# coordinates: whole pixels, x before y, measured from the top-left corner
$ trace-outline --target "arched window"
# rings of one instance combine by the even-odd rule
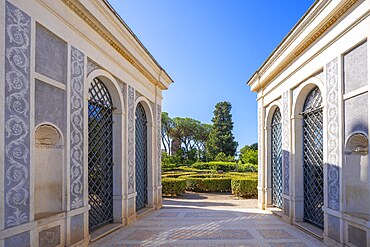
[[[318,87],[314,87],[308,95],[305,102],[302,114],[303,116],[303,155],[304,201],[304,220],[323,229],[324,225],[324,220],[322,208],[324,204],[324,195],[323,191],[324,187],[323,180],[323,121],[322,98],[321,93]]]
[[[92,231],[100,227],[113,221],[113,113],[113,107],[111,97],[106,87],[100,79],[94,78],[89,89],[88,112],[88,133],[89,137],[88,150],[88,165],[89,203],[91,208],[89,211],[89,230]]]
[[[271,125],[271,172],[272,194],[272,204],[278,208],[282,208],[282,134],[281,113],[279,108],[277,108],[274,113],[272,118]]]
[[[135,134],[136,147],[135,150],[135,166],[136,188],[137,195],[136,198],[136,210],[143,209],[148,202],[148,195],[147,190],[148,182],[148,178],[147,171],[148,173],[147,155],[148,151],[147,150],[147,119],[144,107],[140,102],[136,107]]]

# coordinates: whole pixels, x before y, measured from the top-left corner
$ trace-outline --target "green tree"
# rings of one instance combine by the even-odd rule
[[[255,143],[251,145],[246,145],[240,150],[240,154],[239,158],[242,163],[245,164],[247,163],[256,164],[258,163],[258,145],[259,144]]]
[[[186,153],[193,149],[195,144],[194,140],[195,132],[200,124],[201,124],[200,121],[190,118],[185,118],[177,117],[173,119],[174,121],[174,127],[172,135],[173,138],[180,140],[185,152]]]
[[[206,161],[206,143],[208,140],[210,133],[212,129],[212,125],[210,124],[204,124],[202,123],[198,125],[194,132],[194,141],[197,151],[197,159],[201,160]]]
[[[222,152],[227,156],[233,156],[235,155],[238,144],[235,140],[232,132],[233,128],[233,124],[231,111],[232,105],[228,102],[220,102],[216,104],[214,112],[214,117],[212,118],[213,126],[211,131],[209,137],[207,144],[207,151],[210,159],[215,159],[216,155]]]
[[[172,139],[171,134],[173,130],[174,126],[174,122],[169,116],[167,112],[162,112],[161,117],[161,125],[162,143],[165,150],[168,155],[171,155],[171,143]]]

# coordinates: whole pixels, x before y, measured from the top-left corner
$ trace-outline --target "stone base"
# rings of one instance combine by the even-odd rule
[[[285,215],[282,215],[282,220],[283,220],[288,223],[291,224],[292,224],[291,218]]]
[[[136,213],[132,215],[127,218],[127,225],[132,223],[136,221],[137,217]]]
[[[157,204],[156,203],[155,208],[156,210],[161,209],[163,206],[162,202]]]
[[[87,247],[89,245],[90,237],[89,235],[89,237],[83,240],[81,240],[81,241],[71,245],[69,246],[73,247]]]
[[[341,247],[345,246],[344,244],[340,243],[333,239],[332,239],[329,237],[325,235],[324,236],[324,243],[326,246],[335,247]]]

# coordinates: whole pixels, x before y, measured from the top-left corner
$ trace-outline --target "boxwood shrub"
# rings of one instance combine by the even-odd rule
[[[257,178],[243,177],[232,177],[231,182],[231,190],[233,195],[250,198],[256,198],[257,194],[257,190],[258,180]]]
[[[181,176],[194,175],[198,173],[196,172],[163,172],[162,177],[163,178],[177,178]]]
[[[234,162],[223,162],[215,161],[213,162],[202,162],[194,163],[192,166],[193,168],[200,169],[220,170],[224,171],[225,172],[231,171],[235,171],[237,167],[237,164]]]
[[[257,179],[258,177],[258,173],[254,172],[229,172],[224,175],[226,176],[236,177],[247,178],[253,178]]]
[[[194,175],[182,176],[179,178],[186,179],[186,189],[190,191],[199,192],[226,192],[231,191],[231,177],[226,177],[220,174],[196,174],[198,175]]]
[[[258,171],[258,167],[257,165],[246,163],[248,164],[239,164],[241,163],[237,164],[236,171],[241,172],[256,172]]]
[[[186,181],[185,179],[173,178],[166,178],[166,177],[162,179],[162,194],[166,196],[176,196],[181,194],[185,192],[186,188]]]

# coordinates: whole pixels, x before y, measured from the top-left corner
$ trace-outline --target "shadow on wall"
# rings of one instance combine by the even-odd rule
[[[368,150],[368,136],[367,138],[368,128],[367,123],[360,122],[351,126],[350,131],[346,133],[345,143],[344,147],[345,157],[343,167],[343,173],[345,184],[344,183],[346,208],[343,210],[348,213],[356,214],[360,217],[362,216],[368,218],[370,210],[369,203],[370,200],[369,195],[369,173]]]

